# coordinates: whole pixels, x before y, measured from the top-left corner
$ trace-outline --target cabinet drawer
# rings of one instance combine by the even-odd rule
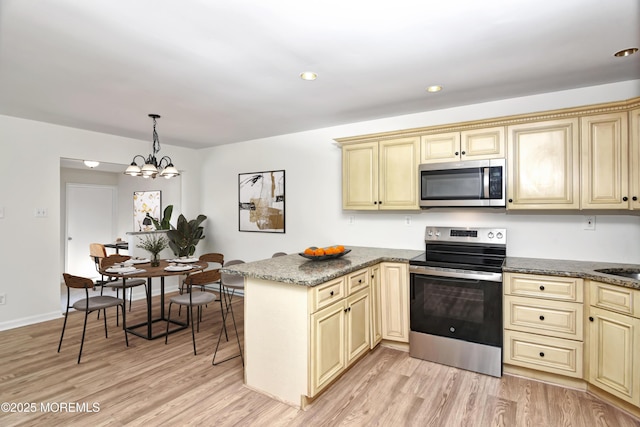
[[[506,296],[504,302],[504,314],[505,328],[550,336],[578,340],[583,340],[583,309],[582,304],[520,297]]]
[[[341,277],[312,288],[311,309],[311,313],[312,313],[345,297],[344,288],[344,277]]]
[[[505,294],[559,300],[564,301],[583,302],[583,279],[577,278],[523,274],[517,273],[506,273],[504,285],[505,287]]]
[[[606,284],[600,282],[590,281],[590,305],[610,310],[640,318],[640,291],[629,288]]]
[[[368,287],[369,285],[369,273],[368,269],[362,269],[348,275],[347,282],[347,295],[352,295],[357,292]]]
[[[504,337],[504,353],[505,363],[577,378],[583,378],[583,343],[574,341],[540,336],[531,334],[505,330]]]

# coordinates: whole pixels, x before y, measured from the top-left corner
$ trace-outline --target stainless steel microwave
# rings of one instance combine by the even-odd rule
[[[419,166],[420,198],[420,208],[441,207],[505,207],[505,182],[506,178],[505,167],[505,159],[490,159],[484,160],[423,164]]]

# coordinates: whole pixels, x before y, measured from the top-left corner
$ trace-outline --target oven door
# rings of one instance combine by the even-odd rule
[[[414,272],[425,267],[412,267],[410,278],[410,331],[452,338],[491,346],[502,347],[502,285],[501,274],[497,273],[471,272],[467,273],[456,270],[444,270],[436,275]]]

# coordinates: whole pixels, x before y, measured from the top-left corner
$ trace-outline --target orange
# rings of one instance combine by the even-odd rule
[[[345,250],[344,246],[340,245],[338,245],[334,248],[336,248],[336,253],[341,253],[345,251]]]
[[[307,255],[314,255],[314,250],[309,247],[304,250],[304,253]]]
[[[314,251],[314,255],[317,256],[321,256],[325,255],[325,252],[323,248],[319,248],[315,250]]]
[[[337,253],[335,247],[328,247],[326,248],[325,249],[325,254],[328,255],[334,254]]]

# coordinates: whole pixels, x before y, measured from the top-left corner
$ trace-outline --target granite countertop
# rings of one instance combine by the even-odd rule
[[[315,261],[304,258],[296,253],[278,257],[224,267],[220,272],[237,274],[247,277],[306,286],[314,286],[363,268],[382,262],[407,262],[412,258],[419,255],[424,251],[416,250],[345,246],[352,251],[339,258],[320,261]]]
[[[511,272],[570,277],[575,277],[594,280],[605,283],[631,288],[640,289],[640,281],[625,277],[602,273],[595,270],[608,269],[612,269],[616,271],[624,271],[629,270],[640,271],[640,265],[636,264],[624,264],[589,261],[581,261],[546,259],[513,257],[507,257],[503,266],[503,272]]]

